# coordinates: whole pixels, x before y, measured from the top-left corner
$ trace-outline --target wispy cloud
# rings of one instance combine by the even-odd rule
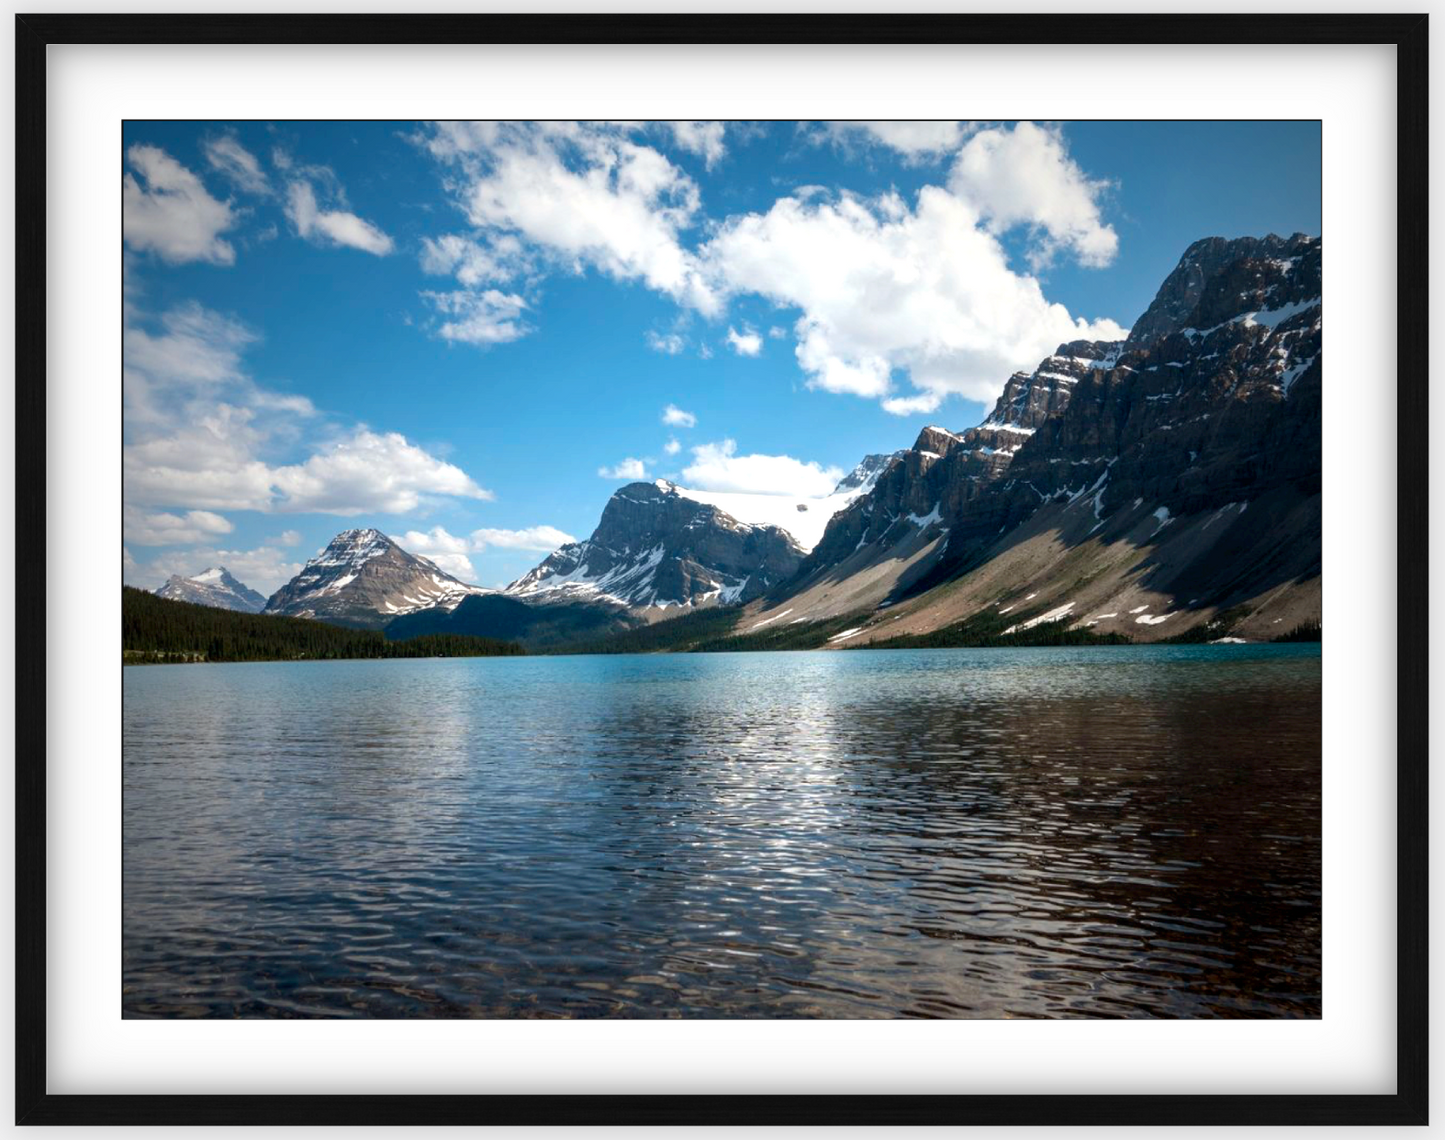
[[[231,522],[219,514],[202,510],[191,510],[181,514],[164,512],[146,513],[128,505],[123,512],[123,526],[125,542],[140,546],[150,546],[189,543],[212,540],[217,536],[229,533],[234,529]]]
[[[663,423],[670,426],[676,426],[690,429],[696,426],[697,419],[694,414],[683,410],[672,404],[668,404],[664,409],[661,418]]]
[[[320,208],[315,188],[310,181],[300,180],[289,184],[285,212],[300,237],[317,243],[354,248],[378,256],[385,256],[393,251],[393,240],[377,226],[346,210]]]
[[[272,193],[270,182],[257,157],[249,151],[232,135],[219,135],[205,139],[201,147],[209,164],[244,192],[263,196]]]
[[[521,319],[527,305],[521,296],[490,289],[481,291],[461,290],[443,293],[426,292],[422,294],[445,318],[437,331],[444,340],[475,345],[501,344],[518,339],[529,331]]]
[[[686,345],[684,338],[678,334],[660,334],[655,331],[649,330],[645,335],[648,346],[655,351],[670,355],[676,355],[682,352]]]

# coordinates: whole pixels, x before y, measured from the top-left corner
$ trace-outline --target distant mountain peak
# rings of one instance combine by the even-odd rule
[[[850,494],[855,496],[866,493],[876,482],[879,476],[897,459],[903,455],[904,451],[868,455],[836,484],[833,495]]]
[[[666,480],[626,484],[612,494],[591,537],[562,547],[505,590],[508,595],[538,601],[583,601],[642,610],[748,601],[794,572],[804,554],[788,531],[773,525],[747,523]]]
[[[393,540],[380,531],[373,528],[347,529],[337,534],[317,556],[310,561],[322,565],[359,564],[384,554],[390,549],[397,548]]]
[[[441,570],[430,560],[403,550],[396,542],[375,528],[353,528],[338,533],[297,575],[266,602],[265,612],[313,618],[366,628],[380,628],[395,617],[433,607],[451,610],[467,595],[491,593],[481,587],[467,584]]]
[[[157,596],[203,605],[244,612],[259,612],[265,606],[266,598],[236,579],[223,567],[211,567],[190,578],[174,573],[157,592]]]

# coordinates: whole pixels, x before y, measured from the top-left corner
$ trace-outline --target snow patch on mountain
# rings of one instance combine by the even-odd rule
[[[156,592],[157,596],[217,608],[253,613],[260,612],[266,604],[266,598],[237,580],[223,567],[209,568],[190,578],[174,575]]]
[[[332,620],[346,624],[378,627],[397,616],[435,607],[451,611],[467,596],[496,592],[454,579],[424,557],[407,552],[385,534],[373,528],[343,530],[290,581],[266,602],[266,612]]]

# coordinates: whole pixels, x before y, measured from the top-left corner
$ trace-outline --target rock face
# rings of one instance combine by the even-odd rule
[[[397,616],[437,606],[450,611],[465,597],[491,592],[477,586],[462,583],[425,558],[409,553],[376,529],[352,529],[339,533],[319,555],[307,562],[300,573],[268,599],[263,612],[318,619],[359,628],[382,628]]]
[[[156,591],[157,596],[212,607],[252,613],[261,612],[266,603],[266,598],[236,579],[223,567],[209,568],[190,578],[172,575],[162,587]]]
[[[984,423],[959,433],[926,427],[911,450],[881,473],[873,490],[835,515],[795,579],[768,601],[812,592],[832,608],[902,602],[978,569],[1045,521],[1066,551],[1091,538],[1107,543],[1120,537],[1161,548],[1190,528],[1164,529],[1180,519],[1231,510],[1170,573],[1157,568],[1151,580],[1162,589],[1176,583],[1197,603],[1231,604],[1271,587],[1317,578],[1319,559],[1318,502],[1321,474],[1321,244],[1315,237],[1206,239],[1191,246],[1125,341],[1064,343],[1032,372],[1013,375]],[[1291,549],[1270,551],[1270,531],[1290,535]]]
[[[1297,234],[1287,240],[1274,235],[1233,239],[1214,237],[1198,240],[1186,250],[1177,267],[1165,280],[1151,305],[1135,324],[1128,340],[1134,344],[1150,343],[1194,323],[1195,312],[1211,298],[1232,316],[1240,311],[1234,301],[1251,294],[1257,302],[1285,302],[1320,297],[1320,240]],[[1261,307],[1277,308],[1279,304],[1265,304]]]
[[[584,542],[565,545],[504,591],[510,596],[533,601],[585,601],[639,610],[748,602],[795,573],[804,553],[790,534],[776,526],[741,523],[718,507],[688,497],[668,482],[627,484],[612,495],[592,536]]]

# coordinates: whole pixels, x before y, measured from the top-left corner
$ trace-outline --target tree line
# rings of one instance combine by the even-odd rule
[[[525,652],[517,643],[482,637],[445,634],[427,635],[403,641],[387,641],[380,631],[355,630],[309,619],[239,612],[158,597],[146,591],[126,586],[122,588],[123,660],[128,663],[152,664],[194,661],[226,662],[500,656],[521,655]]]

